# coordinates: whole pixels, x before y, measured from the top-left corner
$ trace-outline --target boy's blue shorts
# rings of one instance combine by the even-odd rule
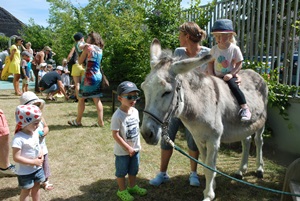
[[[140,155],[139,152],[135,152],[137,153],[134,156],[130,157],[129,155],[119,156],[116,155],[115,160],[115,165],[116,171],[115,176],[118,177],[124,177],[128,174],[129,175],[133,175],[133,176],[137,175],[139,168],[140,159]]]

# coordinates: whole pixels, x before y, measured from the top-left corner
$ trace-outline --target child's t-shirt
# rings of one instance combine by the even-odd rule
[[[30,159],[34,159],[38,157],[41,151],[41,147],[39,141],[39,135],[36,130],[32,135],[25,134],[24,132],[20,131],[15,134],[13,139],[12,142],[12,148],[17,148],[21,149],[21,156]],[[19,163],[16,163],[16,174],[19,175],[27,175],[33,173],[43,167],[37,166],[31,166]]]
[[[47,72],[43,70],[39,70],[38,75],[38,77],[42,78]]]
[[[237,45],[231,43],[231,45],[226,49],[221,49],[216,45],[212,47],[210,53],[213,57],[215,59],[214,62],[214,71],[216,75],[216,76],[221,77],[231,72],[235,64],[241,61],[243,61],[243,57],[242,53],[240,49]]]
[[[139,121],[139,116],[138,111],[136,108],[132,107],[132,111],[129,115],[118,108],[113,115],[111,121],[111,130],[115,130],[119,131],[119,135],[137,152],[140,151],[141,147],[140,140]],[[129,155],[127,151],[122,148],[124,147],[120,146],[117,142],[115,142],[114,147],[114,154],[120,156],[125,155]]]
[[[21,74],[21,79],[25,79],[25,75],[29,78],[30,76],[30,71],[28,67],[27,62],[23,59],[21,63]],[[23,70],[22,69],[26,69],[25,70],[25,74],[23,73]]]

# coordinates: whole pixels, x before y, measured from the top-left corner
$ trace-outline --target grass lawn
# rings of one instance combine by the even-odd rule
[[[118,187],[115,178],[113,147],[114,141],[111,135],[110,126],[111,111],[112,105],[111,98],[104,98],[104,110],[105,128],[90,127],[96,120],[96,111],[93,102],[89,99],[82,121],[83,127],[70,127],[66,121],[76,118],[77,103],[59,101],[46,103],[43,113],[50,130],[46,140],[49,151],[49,156],[51,172],[50,182],[54,184],[55,189],[49,192],[41,191],[42,200],[49,201],[117,201],[116,191]],[[137,177],[137,184],[149,190],[146,197],[138,197],[134,200],[149,201],[183,201],[202,200],[205,181],[203,174],[203,167],[198,168],[201,184],[200,188],[188,186],[189,166],[189,159],[175,151],[171,159],[168,172],[171,177],[171,181],[158,187],[150,186],[148,182],[159,172],[160,156],[160,147],[147,145],[141,136],[142,147],[140,171]],[[255,170],[255,154],[253,150],[249,162],[249,169],[243,180],[251,183],[278,190],[282,189],[286,167],[296,158],[282,153],[273,147],[272,138],[267,138],[265,142],[264,150],[265,172],[263,179],[258,179],[252,174]],[[215,192],[217,201],[279,201],[280,195],[247,186],[218,175],[216,179],[217,185]],[[237,170],[240,162],[241,154],[240,143],[222,145],[217,164],[218,170],[230,174]],[[14,112],[16,107],[19,103],[19,98],[13,94],[13,90],[0,90],[0,107],[8,118],[12,138],[15,125]],[[18,200],[20,191],[16,177],[1,177],[0,182],[0,200],[7,201]],[[175,143],[184,150],[188,150],[183,136],[179,134]]]

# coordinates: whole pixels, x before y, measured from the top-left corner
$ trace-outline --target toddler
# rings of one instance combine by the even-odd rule
[[[214,24],[212,28],[212,33],[215,39],[217,44],[211,48],[210,54],[212,55],[213,59],[212,61],[208,63],[208,72],[210,75],[214,75],[223,79],[228,85],[233,94],[241,107],[239,114],[241,117],[241,121],[249,121],[251,118],[251,113],[246,102],[245,97],[243,93],[240,89],[238,83],[236,82],[237,78],[236,75],[240,70],[242,66],[243,57],[240,48],[236,44],[235,36],[236,34],[233,29],[232,21],[227,19],[218,19]]]
[[[39,135],[37,129],[42,118],[42,114],[40,110],[37,106],[33,105],[19,105],[16,109],[15,115],[16,121],[16,125],[15,134],[12,142],[13,158],[16,163],[16,173],[18,178],[18,182],[21,189],[20,197],[20,201],[28,201],[31,195],[33,201],[40,201],[40,193],[39,191],[41,182],[44,182],[45,178],[44,173],[42,166],[43,162],[43,153],[39,141]]]

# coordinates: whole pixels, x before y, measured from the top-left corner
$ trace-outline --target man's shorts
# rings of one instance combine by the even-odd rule
[[[47,94],[53,92],[57,91],[59,89],[57,84],[53,84],[50,88],[43,90],[42,92]]]
[[[71,76],[83,76],[85,71],[85,70],[81,64],[80,66],[77,62],[76,64],[72,65]]]
[[[0,108],[0,137],[3,136],[9,135],[10,131],[9,133],[9,128],[6,117],[5,116],[2,110]]]

